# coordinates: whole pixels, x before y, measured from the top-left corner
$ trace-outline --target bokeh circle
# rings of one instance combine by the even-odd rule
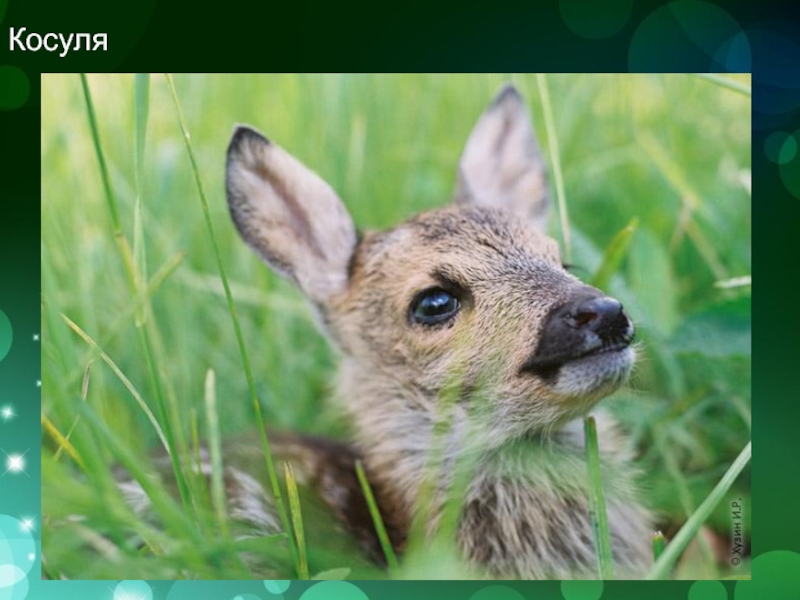
[[[791,134],[784,131],[775,131],[766,138],[765,143],[765,153],[772,162],[779,164],[785,164],[791,161],[796,156],[797,150],[797,139]]]
[[[29,589],[29,581],[24,571],[15,565],[4,564],[6,565],[0,565],[0,600],[22,600],[27,596]]]
[[[723,8],[703,0],[677,0],[654,10],[639,25],[630,42],[628,53],[628,69],[633,72],[685,72],[688,68],[694,71],[723,72],[750,72],[752,59],[749,39],[736,20]]]
[[[285,592],[290,587],[291,581],[287,580],[265,580],[264,585],[268,591],[272,594],[281,594]]]
[[[517,591],[504,585],[490,585],[476,592],[470,596],[469,600],[524,600],[524,596]]]
[[[599,600],[603,594],[604,584],[602,580],[567,580],[561,582],[561,592],[565,600]]]
[[[359,588],[354,584],[344,581],[323,581],[314,585],[305,591],[300,598],[300,600],[368,600],[368,596]]]
[[[724,585],[719,581],[712,581],[697,581],[692,584],[688,594],[688,600],[728,600],[728,594]]]
[[[152,589],[145,581],[137,580],[126,580],[119,583],[114,589],[113,596],[113,600],[153,600]]]
[[[28,574],[35,562],[36,552],[36,543],[31,534],[20,521],[9,515],[0,515],[0,600],[22,600],[27,596],[29,588]],[[35,560],[30,560],[32,555]]]
[[[758,578],[751,580],[737,581],[733,600],[757,600],[777,598],[800,598],[800,554],[791,551],[777,550],[760,555],[752,560],[752,573],[758,572]]]
[[[13,565],[20,569],[26,574],[30,571],[35,561],[31,561],[29,557],[36,554],[36,543],[30,532],[24,528],[22,523],[15,518],[8,515],[0,515],[0,566]]]

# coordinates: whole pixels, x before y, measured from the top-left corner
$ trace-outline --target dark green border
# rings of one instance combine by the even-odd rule
[[[694,600],[800,597],[800,527],[793,509],[800,492],[800,478],[786,480],[786,464],[796,462],[800,403],[796,400],[797,340],[800,318],[793,290],[796,271],[793,243],[800,218],[800,157],[779,167],[764,156],[764,140],[774,131],[796,132],[800,126],[800,50],[789,39],[800,39],[797,9],[781,14],[777,2],[724,2],[679,1],[670,3],[614,0],[585,13],[591,3],[563,0],[544,6],[534,2],[518,3],[490,16],[483,4],[465,2],[453,8],[430,3],[364,6],[348,15],[342,4],[279,6],[266,2],[255,7],[203,8],[198,3],[169,7],[143,0],[128,7],[106,2],[52,3],[0,0],[0,105],[24,102],[16,110],[0,110],[0,151],[2,155],[0,238],[0,306],[14,325],[14,345],[0,365],[0,400],[13,396],[19,415],[11,432],[3,428],[0,446],[27,449],[27,478],[0,478],[0,513],[39,515],[39,346],[32,336],[39,331],[40,305],[40,154],[39,73],[54,71],[440,71],[610,71],[753,72],[753,223],[757,249],[754,258],[758,289],[754,306],[754,435],[757,447],[753,480],[755,504],[754,581],[699,584],[688,582],[610,582],[563,589],[558,582],[511,582],[504,584],[476,582],[365,582],[356,584],[369,598],[431,597],[448,598],[496,598],[671,598],[688,596]],[[27,27],[27,32],[107,32],[109,51],[74,51],[62,58],[51,52],[9,51],[8,27]],[[151,582],[153,600],[180,598],[229,598],[244,593],[273,597],[262,582]],[[35,579],[35,564],[27,598],[110,598],[114,582],[42,582]],[[324,597],[358,597],[355,587],[326,590]],[[284,594],[287,599],[299,598],[310,584],[296,582]],[[13,599],[26,597],[19,588]]]

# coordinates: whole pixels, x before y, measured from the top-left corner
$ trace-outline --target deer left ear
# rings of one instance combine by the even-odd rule
[[[227,197],[231,216],[242,238],[277,272],[293,280],[315,305],[325,308],[334,296],[343,292],[348,284],[347,267],[357,242],[356,230],[350,215],[334,190],[316,174],[287,152],[253,129],[241,125],[235,131],[228,148],[226,168]]]
[[[460,160],[455,199],[456,203],[482,205],[510,210],[544,231],[547,225],[549,198],[545,165],[539,150],[527,108],[517,90],[510,84],[503,88],[482,115],[471,133]]]

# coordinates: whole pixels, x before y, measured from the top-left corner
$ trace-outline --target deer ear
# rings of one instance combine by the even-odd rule
[[[476,204],[509,210],[544,230],[547,224],[549,199],[545,165],[539,150],[528,112],[523,100],[515,88],[509,84],[503,88],[479,119],[468,140],[460,160],[455,200],[459,204]]]
[[[317,175],[288,153],[251,128],[240,126],[235,130],[227,152],[226,183],[228,204],[232,218],[241,236],[272,269],[294,281],[313,303],[324,306],[333,295],[344,291],[347,285],[347,267],[357,241],[356,230],[346,208],[331,187]]]

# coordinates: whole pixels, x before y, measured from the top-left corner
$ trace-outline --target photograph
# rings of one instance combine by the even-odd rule
[[[391,580],[750,579],[751,529],[751,103],[749,74],[243,74],[49,73],[41,76],[41,567],[47,580]]]

